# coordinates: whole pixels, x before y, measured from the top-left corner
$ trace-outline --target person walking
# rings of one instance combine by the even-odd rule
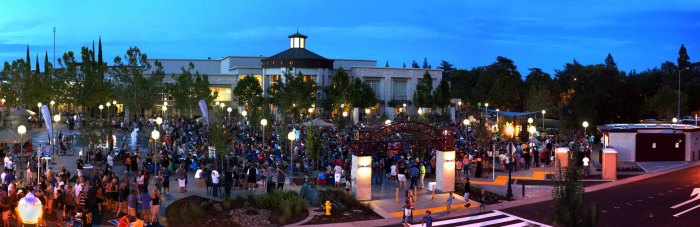
[[[212,195],[213,197],[217,197],[218,196],[219,180],[220,175],[218,171],[216,166],[215,165],[212,169],[211,177],[212,181],[212,187],[213,187],[212,191]]]
[[[469,178],[468,176],[464,182],[464,199],[466,203],[465,206],[467,208],[471,205],[469,201],[469,197],[471,190],[470,185]]]
[[[589,168],[590,158],[589,160],[588,156],[584,156],[583,161],[582,159],[583,163],[584,173],[584,177],[588,177],[590,169]]]
[[[412,211],[414,207],[414,202],[413,195],[411,190],[406,189],[405,191],[406,193],[406,197],[403,204],[404,212],[402,221],[404,225],[404,227],[409,227],[411,222],[413,221],[413,213]]]
[[[450,192],[448,197],[445,203],[446,204],[447,204],[446,214],[450,214],[451,206],[452,200],[453,202],[454,197],[452,192]]]

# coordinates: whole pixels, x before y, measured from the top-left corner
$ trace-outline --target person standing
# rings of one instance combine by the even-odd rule
[[[404,227],[408,227],[411,225],[409,224],[413,219],[413,215],[412,211],[414,206],[412,191],[407,189],[405,190],[406,194],[406,197],[403,204],[404,212],[403,217],[404,215],[402,222],[403,220]]]
[[[213,189],[212,190],[212,195],[213,197],[217,197],[218,195],[219,179],[220,175],[215,165],[212,169],[212,171],[211,176]]]
[[[171,169],[170,171],[166,166],[162,167],[163,185],[163,192],[165,192],[165,194],[169,194],[169,184],[170,178],[172,174]]]
[[[479,212],[485,212],[486,211],[485,196],[485,190],[481,190],[481,194],[479,198],[479,204],[480,202],[479,208]],[[483,211],[482,210],[483,207]]]
[[[429,210],[426,211],[426,216],[423,217],[422,221],[421,226],[432,227],[432,223],[433,219],[431,216],[431,211]]]
[[[149,225],[153,222],[153,218],[151,208],[151,197],[148,192],[147,190],[141,190],[141,194],[139,197],[139,201],[142,205],[142,214],[143,220],[147,220],[147,216],[148,217]]]
[[[588,156],[584,156],[583,160],[584,176],[584,177],[588,177],[590,169],[589,170],[589,166],[590,158],[589,160]]]
[[[159,223],[159,218],[158,214],[159,210],[159,207],[162,197],[161,193],[154,189],[153,192],[153,194],[151,198],[152,206],[152,214],[151,219],[154,220],[154,223]]]
[[[285,181],[286,177],[286,173],[283,171],[278,167],[277,169],[276,167],[277,175],[277,189],[281,191],[283,190],[283,188]]]
[[[420,171],[419,170],[414,164],[413,166],[409,171],[411,175],[411,185],[409,189],[414,188],[417,186],[418,175]]]
[[[342,167],[338,164],[337,163],[334,169],[334,173],[335,187],[338,188],[340,184],[341,177],[342,171]]]
[[[421,185],[420,189],[424,189],[424,180],[425,174],[426,172],[425,167],[423,163],[420,163],[420,173],[419,171],[420,177],[420,185]]]
[[[185,182],[187,178],[187,172],[186,172],[184,163],[183,162],[180,166],[180,168],[176,171],[176,175],[178,179],[179,187],[180,190],[178,191],[181,193],[186,192],[186,186]]]
[[[469,197],[471,190],[470,185],[469,178],[468,176],[464,182],[464,199],[466,203],[465,206],[467,208],[471,205],[469,201]]]

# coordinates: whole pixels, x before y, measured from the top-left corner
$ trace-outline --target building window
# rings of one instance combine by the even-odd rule
[[[218,97],[214,100],[217,101],[231,101],[231,88],[210,88],[212,92],[212,95],[214,92],[218,92]]]
[[[381,100],[380,89],[380,81],[378,80],[366,80],[366,83],[368,83],[370,87],[371,87],[375,94],[377,100]]]
[[[269,82],[268,87],[271,92],[274,92],[274,88],[273,90],[272,87],[280,82],[280,75],[269,75]]]
[[[303,75],[302,78],[303,76],[303,81],[306,82],[312,81],[316,81],[316,76],[314,75]]]
[[[393,98],[396,100],[409,100],[407,99],[406,90],[406,86],[407,82],[405,81],[393,81]]]
[[[262,85],[262,76],[260,75],[253,75],[258,81],[262,89],[263,86]],[[240,75],[239,81],[243,79],[245,77],[249,75]]]

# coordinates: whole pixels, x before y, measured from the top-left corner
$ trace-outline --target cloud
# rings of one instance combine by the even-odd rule
[[[31,19],[11,19],[11,20],[0,22],[0,34],[5,34],[25,31],[30,30],[38,26],[41,23],[37,20]]]

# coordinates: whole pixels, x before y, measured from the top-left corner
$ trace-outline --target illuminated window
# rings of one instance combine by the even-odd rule
[[[262,89],[262,76],[260,75],[253,75],[258,81]],[[243,79],[245,77],[249,75],[240,75],[239,81]]]
[[[405,81],[393,81],[393,98],[396,100],[407,100],[406,90],[406,86],[407,82]]]
[[[270,89],[270,91],[274,91],[274,89],[272,89],[272,87],[280,82],[280,75],[268,75],[269,79],[269,83],[268,85]]]
[[[214,100],[217,101],[231,101],[231,92],[232,92],[231,88],[210,88],[211,92],[212,90],[212,95],[214,92],[218,92],[218,97]]]
[[[305,48],[305,39],[304,38],[300,38],[300,48]]]
[[[314,75],[303,75],[303,81],[305,82],[312,81],[316,81],[316,76]]]

